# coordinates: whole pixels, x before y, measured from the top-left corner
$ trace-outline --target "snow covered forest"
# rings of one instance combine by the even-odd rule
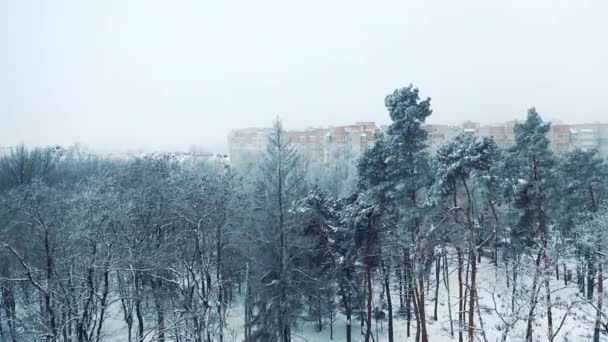
[[[127,158],[105,158],[70,149],[19,146],[0,158],[0,341],[92,342],[113,341],[204,342],[379,341],[483,341],[608,341],[608,311],[604,302],[604,274],[608,237],[608,210],[604,202],[608,188],[608,164],[592,150],[556,155],[550,150],[547,135],[550,126],[533,107],[515,126],[515,146],[501,150],[493,140],[464,133],[430,154],[423,125],[432,113],[430,99],[421,99],[417,88],[410,86],[395,90],[384,99],[392,123],[358,159],[345,154],[325,164],[306,163],[283,135],[281,121],[276,120],[264,156],[236,166],[225,160],[180,159],[170,154],[152,154]]]

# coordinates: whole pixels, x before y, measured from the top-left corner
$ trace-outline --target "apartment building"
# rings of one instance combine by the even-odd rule
[[[381,129],[373,122],[358,122],[351,125],[286,131],[285,135],[308,161],[327,162],[343,154],[347,153],[356,157],[373,143],[377,132]],[[597,149],[601,156],[608,157],[608,124],[593,123],[589,124],[569,124],[557,123],[552,125],[547,135],[551,149],[557,153],[562,154],[578,148],[584,150]],[[509,148],[515,145],[514,127],[517,121],[510,121],[496,125],[482,125],[471,120],[459,125],[430,124],[423,126],[427,132],[429,151],[433,153],[441,146],[463,132],[482,137],[492,138],[500,148]],[[267,128],[253,129],[232,130],[228,138],[230,159],[234,161],[240,161],[255,157],[264,152],[271,129]]]
[[[439,124],[429,124],[424,126],[427,133],[428,145],[430,151],[433,152],[437,151],[438,148],[458,135],[464,131],[464,128],[460,126],[454,126]]]
[[[597,149],[600,155],[608,156],[608,124],[594,123],[596,124],[578,124],[570,125],[571,140],[573,145],[583,150]]]
[[[257,158],[264,152],[268,138],[272,130],[269,128],[248,128],[244,129],[234,130],[229,133],[228,138],[228,142],[229,158],[235,161],[252,160]]]
[[[551,125],[550,129],[547,135],[550,142],[550,148],[556,153],[561,154],[578,149],[586,151],[593,149],[597,149],[599,154],[604,157],[608,157],[608,124],[601,124],[597,123],[589,124],[569,124],[557,123]],[[512,147],[515,143],[514,127],[516,123],[515,120],[498,125],[482,125],[470,122],[467,122],[460,126],[455,126],[462,132],[468,132],[479,136],[493,138],[499,147],[504,148]],[[434,136],[429,135],[429,139],[431,146],[443,143]]]
[[[322,128],[310,128],[302,130],[285,130],[285,136],[295,146],[306,160],[318,162],[327,162],[339,155],[345,153],[357,155],[366,149],[374,141],[376,133],[379,129],[374,122],[358,122],[351,125]],[[229,155],[231,160],[237,162],[255,158],[260,154],[264,152],[271,129],[267,128],[251,128],[231,131],[228,137]]]

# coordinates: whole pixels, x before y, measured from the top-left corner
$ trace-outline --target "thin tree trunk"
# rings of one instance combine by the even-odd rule
[[[447,302],[450,326],[450,336],[454,337],[454,332],[452,315],[451,302],[450,289],[449,278],[449,274],[447,258],[447,253],[444,252],[443,273],[444,283],[446,288],[447,294]]]
[[[110,255],[108,255],[108,259],[106,260],[105,269],[103,275],[103,289],[101,298],[100,303],[100,310],[98,327],[97,329],[96,342],[100,342],[102,339],[102,331],[105,318],[105,315],[107,307],[107,301],[109,294],[109,261]]]
[[[330,340],[333,340],[333,327],[334,319],[333,315],[334,315],[333,311],[333,307],[330,312],[330,322],[329,320],[330,326]]]
[[[517,287],[517,284],[518,270],[515,263],[513,263],[512,275],[513,275],[512,287],[511,306],[511,312],[514,313],[515,311],[515,303]],[[508,274],[506,278],[509,278]]]
[[[394,341],[393,332],[393,313],[391,296],[390,289],[390,270],[385,264],[385,280],[385,289],[387,298],[388,312],[388,340],[389,342],[393,342]]]
[[[457,249],[458,269],[458,277],[459,297],[458,301],[459,307],[459,314],[458,312],[459,320],[458,338],[459,342],[463,342],[464,315],[464,307],[463,303],[464,299],[463,286],[463,277],[462,279],[463,273],[463,260],[462,251],[459,249]]]
[[[398,280],[399,294],[399,301],[400,309],[403,309],[404,305],[403,288],[402,268],[399,265],[395,268],[396,272],[396,276]]]
[[[594,268],[593,258],[590,256],[587,257],[587,297],[588,301],[593,299],[594,288],[595,282],[594,278],[596,272]]]
[[[475,254],[475,250],[473,247],[470,253],[471,272],[470,285],[470,298],[468,312],[469,316],[468,319],[468,329],[469,342],[474,342],[475,334],[475,327],[474,314],[475,310],[476,290],[477,259]]]
[[[346,323],[345,321],[346,335],[346,342],[351,342],[352,337],[352,311],[351,294],[349,289],[348,291],[345,285],[342,280],[340,283],[340,292],[342,299],[342,303],[345,313]]]
[[[414,308],[414,312],[416,321],[416,330],[415,341],[418,342],[420,341],[421,329],[419,314],[417,295],[413,296],[415,297],[413,301],[412,302]],[[416,293],[415,287],[412,291],[414,293]]]
[[[539,251],[537,257],[535,264],[536,266],[536,270],[534,275],[532,287],[531,292],[530,309],[527,318],[527,324],[525,342],[532,342],[534,312],[538,301],[537,296],[538,279],[540,275],[540,262],[542,251]]]
[[[154,289],[154,303],[156,311],[157,317],[157,329],[158,333],[157,342],[165,342],[165,327],[164,310],[162,302],[160,290],[161,286],[157,284]],[[156,283],[157,281],[152,282]]]
[[[434,307],[433,320],[436,321],[438,320],[438,296],[440,280],[441,262],[441,255],[436,258],[435,283],[436,281],[435,288]]]
[[[404,257],[405,289],[405,297],[406,323],[407,321],[406,330],[406,336],[410,338],[411,317],[412,295],[411,297],[412,292],[411,279],[412,275],[410,271],[410,266],[409,249],[404,249]]]
[[[366,305],[367,309],[366,321],[365,342],[369,342],[371,337],[372,307],[372,274],[371,270],[372,266],[371,245],[371,233],[368,229],[367,237],[366,250],[366,254],[365,258],[366,262],[366,292],[367,301]]]
[[[216,273],[218,296],[218,301],[217,306],[219,329],[218,336],[219,342],[224,342],[224,327],[225,323],[224,320],[225,298],[223,297],[224,293],[224,286],[222,274],[222,244],[221,223],[218,223],[216,231]]]
[[[135,307],[136,315],[138,322],[138,342],[144,342],[144,320],[141,306],[143,298],[142,297],[142,291],[143,283],[142,285],[141,275],[136,275],[134,280],[136,289]]]
[[[585,293],[585,283],[584,270],[585,268],[582,255],[581,257],[580,255],[577,265],[577,282],[579,289],[580,292],[584,297]]]
[[[53,342],[56,341],[58,336],[55,310],[53,304],[52,293],[49,289],[49,287],[52,282],[53,267],[54,263],[51,253],[50,239],[49,234],[49,229],[45,227],[45,237],[44,241],[46,257],[47,276],[46,278],[47,282],[47,286],[46,290],[44,294],[45,306],[48,316],[50,324],[51,331],[51,335],[48,339]]]
[[[425,299],[424,290],[424,284],[423,279],[419,279],[419,287],[414,288],[415,293],[418,303],[418,319],[420,322],[420,342],[428,342],[428,335],[426,327]]]
[[[601,261],[599,261],[597,269],[598,286],[597,293],[597,310],[594,329],[593,342],[600,342],[601,317],[602,313],[603,297],[603,269]]]
[[[552,307],[551,292],[549,274],[549,269],[548,258],[546,249],[544,249],[543,254],[544,254],[545,272],[543,272],[545,289],[546,294],[547,316],[548,339],[552,339],[553,335],[553,326]]]
[[[317,329],[320,333],[322,330],[322,315],[323,313],[321,309],[322,305],[322,299],[320,295],[318,296],[317,297],[317,303],[318,307],[316,311],[317,311]]]
[[[497,230],[499,222],[499,221],[497,213],[495,206],[495,201],[491,200],[489,201],[491,210],[494,218],[495,224],[493,228],[493,234],[494,246],[493,260],[494,266],[498,266],[498,237]]]
[[[5,336],[4,331],[2,327],[2,313],[0,309],[0,341],[5,341]]]

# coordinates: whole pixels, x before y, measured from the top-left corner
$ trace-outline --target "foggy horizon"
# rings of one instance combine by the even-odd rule
[[[349,124],[359,121],[389,122],[383,98],[397,88],[411,84],[420,89],[422,98],[431,97],[432,114],[429,123],[456,124],[469,120],[489,124],[524,118],[528,108],[535,106],[545,119],[574,123],[605,121],[608,105],[601,97],[608,91],[606,83],[608,49],[603,41],[608,34],[608,25],[602,23],[608,4],[600,1],[476,2],[386,2],[380,5],[369,2],[311,2],[290,6],[277,1],[216,3],[189,1],[166,3],[145,1],[86,3],[65,0],[48,3],[29,1],[0,3],[0,42],[4,48],[0,58],[0,145],[28,144],[37,145],[80,143],[101,150],[152,148],[186,149],[193,144],[213,151],[225,152],[230,129],[271,126],[273,119],[279,115],[287,129]]]
[[[282,1],[140,0],[0,0],[0,342],[341,342],[608,341],[608,102],[608,1],[594,0],[379,0]]]

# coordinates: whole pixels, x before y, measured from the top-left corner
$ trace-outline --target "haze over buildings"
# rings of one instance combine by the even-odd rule
[[[348,153],[356,157],[374,142],[376,133],[385,128],[377,126],[375,122],[357,122],[351,125],[320,128],[311,128],[296,130],[286,130],[285,135],[306,160],[317,162],[327,162],[344,153]],[[551,149],[559,155],[577,149],[587,151],[596,148],[601,156],[608,157],[608,123],[565,124],[561,123],[552,124],[548,135]],[[428,134],[428,142],[429,150],[433,152],[459,134],[466,133],[478,136],[492,138],[500,148],[508,148],[514,145],[515,139],[513,128],[517,121],[510,121],[503,124],[491,125],[483,125],[477,122],[466,121],[459,125],[435,124],[428,124],[424,126]],[[232,161],[237,162],[252,160],[260,156],[265,150],[271,128],[245,128],[231,131],[228,135],[229,156]]]
[[[608,117],[608,83],[607,2],[599,0],[579,1],[544,0],[484,1],[308,1],[297,3],[278,1],[172,1],[134,0],[126,1],[0,1],[0,145],[28,144],[69,145],[77,141],[92,147],[109,149],[140,148],[187,149],[191,144],[204,145],[214,152],[226,148],[225,137],[232,128],[269,126],[278,114],[287,127],[330,126],[368,119],[382,125],[388,121],[383,99],[393,89],[412,83],[431,99],[434,112],[429,123],[457,124],[467,119],[488,124],[524,117],[527,109],[534,105],[546,118],[572,122],[593,122]]]

